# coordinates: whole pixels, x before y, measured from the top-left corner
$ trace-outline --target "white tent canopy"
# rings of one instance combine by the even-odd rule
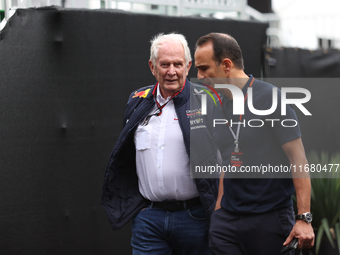
[[[340,31],[339,27],[340,23],[340,0],[325,0],[321,1],[311,0],[290,0],[286,1],[278,0],[272,0],[273,8],[274,10],[280,18],[280,37],[281,45],[287,47],[296,47],[314,49],[318,47],[318,38],[332,40],[335,48],[340,48]]]

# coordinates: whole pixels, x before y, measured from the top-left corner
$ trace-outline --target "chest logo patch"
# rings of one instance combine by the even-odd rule
[[[146,90],[138,92],[136,91],[134,95],[133,97],[132,95],[132,98],[136,98],[137,97],[142,98],[146,98],[146,97],[148,94],[150,90],[151,89],[146,89]]]

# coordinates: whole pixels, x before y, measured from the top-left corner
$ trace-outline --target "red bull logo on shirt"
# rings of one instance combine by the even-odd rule
[[[151,89],[146,89],[146,90],[138,92],[136,91],[133,97],[131,98],[135,98],[137,97],[142,98],[146,98],[146,97],[148,94],[150,90]]]

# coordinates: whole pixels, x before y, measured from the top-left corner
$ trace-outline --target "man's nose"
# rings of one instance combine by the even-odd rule
[[[201,79],[205,78],[203,74],[199,69],[197,73],[197,78],[200,79]]]
[[[170,65],[167,73],[172,76],[176,74],[176,69],[175,71],[174,65]]]

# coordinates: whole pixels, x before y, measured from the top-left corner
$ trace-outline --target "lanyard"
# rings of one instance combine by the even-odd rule
[[[158,108],[154,114],[155,115],[160,116],[162,114],[162,110],[167,104],[169,102],[175,97],[182,92],[185,86],[186,82],[187,81],[185,81],[181,89],[171,96],[171,97],[167,102],[162,105],[160,105],[156,98],[156,90],[159,85],[158,81],[154,89],[152,94],[155,96],[155,100]]]
[[[158,109],[155,111],[158,111],[154,113],[155,115],[160,116],[162,114],[162,110],[174,97],[178,95],[181,91],[176,92],[174,95],[172,95],[170,99],[162,105],[160,105],[158,101],[156,100],[158,99],[155,99]]]
[[[228,126],[230,131],[233,136],[235,145],[235,152],[239,152],[239,138],[241,123],[240,123],[242,120],[242,116],[244,115],[240,115],[239,120],[241,121],[238,124],[237,130],[235,135],[235,132],[234,132],[228,122],[227,124]],[[249,86],[250,87],[252,87],[254,80],[256,79],[253,77],[251,82]],[[248,93],[247,93],[244,99],[244,105],[247,99]]]
[[[171,98],[166,102],[162,105],[159,104],[156,97],[155,96],[155,101],[157,105],[157,108],[155,112],[146,116],[144,120],[141,124],[143,126],[147,126],[152,116],[160,116],[162,113],[162,109],[175,97],[182,92],[183,88],[184,88],[185,84],[184,84],[181,89],[171,96]],[[155,95],[155,90],[159,84],[158,85],[158,81],[153,92],[153,95]]]

